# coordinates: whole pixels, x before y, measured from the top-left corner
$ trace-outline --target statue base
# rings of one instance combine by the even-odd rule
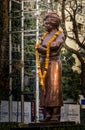
[[[84,126],[80,124],[76,124],[76,123],[72,121],[60,122],[54,122],[48,121],[50,122],[35,122],[27,124],[26,125],[25,127],[22,123],[22,125],[18,125],[17,128],[12,128],[9,130],[14,130],[21,129],[19,130],[23,129],[24,130],[24,129],[31,130],[36,130],[34,129],[41,130],[75,130],[73,129],[77,130],[81,130],[79,129],[84,130],[85,128],[85,126]]]
[[[69,125],[75,125],[75,122],[71,121],[65,122],[59,122],[53,121],[49,121],[47,122],[43,122],[33,123],[29,123],[28,125],[31,129],[31,127],[34,128],[32,127],[36,128],[34,127],[38,128],[41,127],[39,128],[50,127],[55,127],[56,128],[58,126],[69,126],[67,125],[71,126]]]

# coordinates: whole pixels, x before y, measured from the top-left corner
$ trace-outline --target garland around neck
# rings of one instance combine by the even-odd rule
[[[38,43],[37,42],[35,47],[36,51],[36,61],[38,68],[38,74],[40,78],[40,83],[42,88],[45,94],[45,76],[46,76],[49,63],[50,47],[50,45],[55,41],[59,34],[60,35],[62,32],[62,30],[60,30],[56,31],[56,32],[50,40],[48,41],[47,46],[46,52],[45,65],[44,70],[42,73],[41,68],[39,56],[39,53],[37,48],[42,44],[42,42],[45,38],[48,33],[49,32],[45,32],[42,37],[40,41]]]

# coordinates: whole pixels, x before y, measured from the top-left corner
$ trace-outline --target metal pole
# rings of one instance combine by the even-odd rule
[[[39,122],[39,78],[38,74],[37,63],[36,65],[36,122]],[[38,4],[39,0],[36,0],[36,44],[38,42],[39,38],[39,5]]]
[[[24,28],[24,4],[23,0],[21,2],[21,11],[22,9],[21,16],[21,61],[22,65],[21,72],[21,121],[23,124],[24,120],[24,97],[23,93],[24,87],[24,64],[23,66],[24,62],[24,30],[23,32]]]
[[[48,12],[50,12],[51,8],[50,6],[51,2],[52,1],[48,0]]]
[[[12,77],[10,76],[9,83],[10,92],[9,93],[9,122],[12,122],[12,92],[11,94],[12,90]],[[9,74],[11,75],[12,71],[12,46],[11,33],[9,33]],[[13,1],[10,0],[9,3],[9,32],[11,32],[11,2]]]

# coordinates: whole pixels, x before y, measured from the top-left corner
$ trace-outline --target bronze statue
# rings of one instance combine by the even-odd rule
[[[65,37],[64,36],[63,32],[60,28],[59,30],[60,20],[60,19],[58,15],[54,12],[50,12],[45,16],[44,23],[44,24],[46,31],[43,35],[40,41],[36,45],[36,58],[38,66],[38,71],[40,79],[41,90],[40,91],[40,106],[45,108],[46,112],[46,116],[44,120],[42,121],[54,121],[58,122],[60,121],[61,111],[61,107],[63,104],[62,89],[61,85],[62,71],[62,64],[60,58],[60,54],[62,46],[64,42]]]

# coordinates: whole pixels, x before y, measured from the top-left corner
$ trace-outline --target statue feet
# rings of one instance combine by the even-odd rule
[[[52,122],[60,122],[60,115],[53,115],[51,119],[49,120]]]

